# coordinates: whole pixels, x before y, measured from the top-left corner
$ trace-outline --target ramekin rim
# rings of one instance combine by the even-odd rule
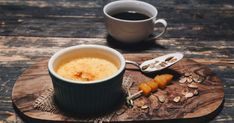
[[[60,50],[56,52],[56,53],[52,55],[48,62],[48,70],[52,75],[58,79],[59,79],[66,82],[76,84],[90,84],[101,83],[109,80],[112,79],[120,74],[124,71],[126,63],[125,64],[125,59],[121,53],[114,49],[106,46],[100,45],[86,44],[81,45],[71,46]],[[62,54],[69,51],[76,49],[77,48],[99,48],[107,50],[115,54],[119,58],[120,62],[120,67],[117,72],[109,77],[105,78],[106,79],[92,81],[86,82],[76,80],[72,80],[64,78],[59,75],[55,72],[53,68],[53,64],[57,57],[58,57]]]

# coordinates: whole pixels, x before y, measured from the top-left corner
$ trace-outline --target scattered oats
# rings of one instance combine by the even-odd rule
[[[186,72],[184,75],[184,76],[188,77],[192,74],[187,72]]]
[[[190,83],[194,80],[192,78],[188,77],[187,80],[188,83]]]
[[[147,109],[149,107],[147,105],[143,105],[142,107],[141,105],[141,109]]]
[[[176,96],[173,100],[175,102],[179,102],[181,98],[180,96]]]
[[[167,63],[163,61],[163,62],[160,63],[166,65],[167,65]]]
[[[152,63],[153,64],[149,64],[150,69],[151,68],[154,68],[155,65]]]
[[[198,78],[196,77],[191,78],[194,80],[192,81],[198,82],[199,78],[198,76]]]
[[[159,61],[155,61],[154,64],[160,63],[159,62]]]
[[[200,83],[204,81],[204,78],[202,77],[200,77],[197,82]]]
[[[163,67],[159,66],[161,65],[155,64],[155,68],[157,69],[161,69]]]
[[[193,94],[195,95],[195,96],[199,94],[198,90],[196,90],[198,89],[194,90]]]
[[[158,64],[162,67],[164,67],[168,64],[166,62],[162,62]]]
[[[184,83],[188,80],[184,77],[181,77],[179,81],[180,83]]]
[[[166,63],[167,62],[173,59],[175,57],[171,56],[165,59]]]
[[[142,68],[142,70],[145,70],[151,65],[147,64],[149,65],[144,65]]]
[[[136,105],[137,107],[141,107],[145,105],[145,101],[144,100],[140,100],[138,101],[137,101],[133,104]]]
[[[161,103],[165,102],[165,97],[161,95],[159,97],[158,95],[158,99]]]
[[[185,94],[185,97],[188,98],[193,97],[193,93],[189,92]]]
[[[178,58],[174,58],[172,59],[168,62],[172,63],[178,60],[176,59]]]
[[[192,78],[196,79],[199,79],[199,75],[195,74],[194,75],[193,73]]]
[[[202,81],[200,78],[197,82],[196,80],[197,83],[201,83]]]
[[[190,88],[197,89],[198,87],[198,85],[197,84],[193,82],[193,83],[186,85]]]
[[[189,91],[187,88],[185,89],[183,89],[181,93],[185,96]]]

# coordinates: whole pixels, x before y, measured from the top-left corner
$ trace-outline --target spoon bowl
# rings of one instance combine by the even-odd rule
[[[159,71],[169,67],[170,66],[176,63],[184,57],[183,53],[179,52],[175,52],[177,53],[172,53],[158,57],[154,58],[155,59],[147,60],[145,61],[140,64],[134,61],[126,60],[127,65],[128,64],[131,64],[138,67],[141,71],[145,73],[149,73]]]

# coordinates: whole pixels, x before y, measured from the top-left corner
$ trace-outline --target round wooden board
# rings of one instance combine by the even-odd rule
[[[30,121],[76,121],[119,121],[138,121],[171,120],[185,120],[191,122],[195,119],[203,120],[207,117],[214,117],[222,105],[224,94],[223,85],[221,81],[209,68],[191,60],[187,59],[184,59],[167,69],[160,72],[163,73],[171,73],[175,75],[175,78],[171,84],[167,88],[163,90],[159,90],[148,97],[142,96],[134,101],[134,108],[128,108],[124,105],[120,106],[118,110],[100,117],[96,118],[81,119],[79,116],[73,116],[65,115],[62,111],[53,112],[36,109],[33,105],[35,101],[43,92],[48,91],[52,86],[51,80],[48,74],[47,67],[47,60],[42,60],[26,70],[24,72],[17,80],[14,86],[12,94],[12,101],[15,108],[21,116]],[[185,72],[195,73],[205,77],[205,81],[199,84],[198,87],[199,94],[187,99],[183,98],[181,93],[184,88],[187,88],[186,84],[180,84],[177,79]],[[151,75],[145,75],[138,71],[132,66],[126,65],[127,69],[125,73],[125,78],[130,78],[130,82],[134,82],[130,88],[130,93],[133,93],[137,91],[137,86],[140,82],[144,82],[149,80],[158,73]],[[156,54],[125,54],[125,58],[131,60],[137,61],[141,61],[159,56]],[[165,96],[167,100],[163,103],[159,102],[157,97],[161,95]],[[173,102],[173,98],[178,95],[182,97],[181,101],[177,103]],[[140,107],[144,105],[148,107],[147,109],[143,109]]]

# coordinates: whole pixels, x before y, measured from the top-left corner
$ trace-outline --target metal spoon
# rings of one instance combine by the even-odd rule
[[[140,64],[134,61],[126,60],[126,64],[131,64],[138,67],[142,72],[147,73],[159,71],[164,69],[174,64],[183,58],[183,53],[177,52],[176,53],[172,53],[158,57],[155,58],[150,60],[145,61]]]

